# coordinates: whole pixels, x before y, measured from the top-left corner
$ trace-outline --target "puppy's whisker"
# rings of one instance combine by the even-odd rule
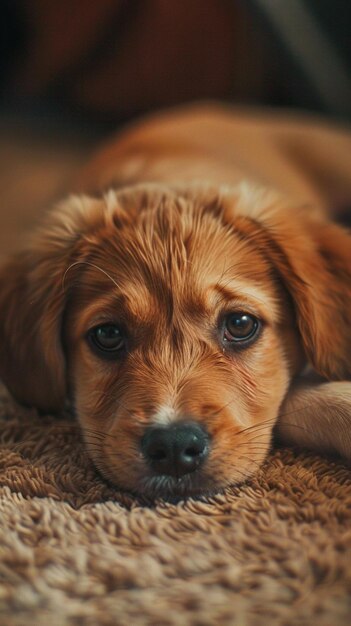
[[[215,416],[218,416],[222,412],[235,401],[236,397],[236,395],[233,395],[231,399],[226,404],[221,407],[216,411],[212,414]]]
[[[108,399],[112,403],[117,405],[117,407],[121,407],[124,411],[125,410],[134,420],[135,416],[132,411],[131,411],[119,400],[114,396],[108,393],[103,392],[99,392],[101,397],[102,396]],[[99,401],[97,401],[95,405],[99,405]]]
[[[119,288],[119,286],[116,282],[110,275],[110,274],[96,264],[86,261],[76,261],[71,264],[65,271],[62,278],[62,290],[64,294],[65,292],[65,283],[66,277],[69,271],[74,267],[78,265],[86,265],[92,267],[96,269],[102,273],[108,278],[109,278],[116,287]]]
[[[240,455],[236,458],[239,460],[242,459],[251,464],[252,462],[256,467],[257,465],[257,469],[261,469],[262,465],[263,464],[259,462],[252,457],[251,456],[249,457],[245,455]]]
[[[237,486],[237,483],[246,482],[250,480],[250,478],[245,471],[241,470],[237,465],[236,465],[231,464],[227,465],[228,470],[234,473],[235,477],[235,479],[229,482],[225,483],[224,488],[230,487]]]
[[[89,431],[91,430],[85,428],[84,431],[88,436],[93,437],[97,439],[104,440],[106,437],[111,439],[116,440],[116,436],[110,433],[108,433],[104,431]]]
[[[278,413],[277,419],[278,421],[278,419],[297,412],[303,411],[311,407],[312,406],[311,403],[308,404],[301,407],[295,408],[297,409],[292,409],[286,412],[282,413]]]
[[[245,441],[241,442],[240,447],[247,446],[249,446],[258,450],[264,450],[270,445],[270,441],[261,441],[247,440],[245,438]]]
[[[249,437],[247,440],[245,437],[245,442],[248,443],[252,443],[258,440],[262,439],[262,438],[264,435],[264,431],[256,435],[254,432],[255,437]]]
[[[109,434],[102,430],[97,430],[91,429],[87,427],[84,427],[84,431],[82,431],[82,427],[78,424],[74,425],[69,426],[71,427],[72,431],[77,431],[81,437],[82,433],[82,432],[92,435],[90,436],[98,437],[102,439],[107,436],[112,436]]]
[[[274,425],[276,422],[276,418],[272,418],[265,420],[258,423],[259,424],[254,424],[250,426],[246,427],[235,432],[235,435],[240,435],[246,433],[250,431],[255,431],[264,428],[268,425]]]
[[[279,419],[288,415],[290,415],[296,412],[306,410],[312,405],[310,404],[282,413],[279,413],[277,417],[272,419],[266,420],[257,424],[252,425],[241,430],[236,433],[237,435],[241,434],[246,433],[251,430],[256,432],[258,430],[267,427],[265,426],[271,424],[275,425],[279,423]],[[286,424],[293,427],[300,428],[308,432],[312,432],[311,430],[299,425],[293,424],[294,423],[283,422]]]
[[[221,282],[223,277],[230,272],[235,268],[237,269],[237,264],[235,263],[224,269],[223,268],[222,273],[216,284],[216,286],[221,286]]]
[[[284,422],[284,426],[289,426],[289,428],[295,428],[303,431],[313,435],[314,433],[314,431],[313,430],[300,425],[301,424],[296,424],[289,422]]]
[[[249,435],[251,438],[246,440],[250,440],[252,439],[251,435],[256,435],[258,432],[257,437],[262,437],[267,431],[267,425],[265,424],[261,424],[259,425],[258,425],[254,428],[245,430],[245,429],[236,433],[236,436],[241,435],[239,436],[246,435],[244,436]],[[276,424],[273,420],[272,425]]]

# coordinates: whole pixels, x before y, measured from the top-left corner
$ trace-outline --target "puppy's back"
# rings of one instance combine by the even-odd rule
[[[275,188],[300,202],[312,203],[324,207],[345,204],[351,197],[351,136],[347,132],[325,126],[305,117],[291,119],[276,113],[248,113],[235,108],[211,104],[205,105],[193,105],[154,115],[133,125],[116,137],[94,157],[77,179],[76,187],[78,191],[95,192],[112,186],[119,187],[140,182],[159,182],[176,183],[203,182],[217,184],[236,184],[244,179]]]

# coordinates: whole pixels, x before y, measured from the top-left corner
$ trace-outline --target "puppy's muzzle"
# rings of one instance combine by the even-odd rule
[[[201,426],[197,424],[184,422],[180,424],[173,424],[167,427],[153,427],[148,429],[142,439],[141,446],[143,455],[149,466],[159,475],[166,475],[178,478],[191,473],[200,468],[208,456],[209,452],[209,440],[208,436]]]

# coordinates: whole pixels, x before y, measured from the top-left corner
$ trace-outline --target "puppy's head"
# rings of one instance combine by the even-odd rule
[[[291,379],[308,359],[319,372],[330,379],[350,376],[350,237],[338,227],[324,223],[302,211],[290,211],[277,199],[243,188],[226,192],[172,189],[144,186],[109,194],[102,199],[72,198],[52,213],[28,250],[9,263],[2,271],[0,327],[1,351],[1,375],[18,400],[45,411],[60,409],[67,394],[72,399],[90,455],[103,474],[122,488],[152,496],[188,495],[211,492],[249,477],[263,460],[270,445],[272,429]]]

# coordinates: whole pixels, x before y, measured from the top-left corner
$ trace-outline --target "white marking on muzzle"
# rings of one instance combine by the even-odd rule
[[[159,407],[157,412],[153,415],[152,420],[154,424],[161,425],[165,426],[171,424],[176,419],[177,415],[176,410],[172,406],[168,405],[163,405]]]

